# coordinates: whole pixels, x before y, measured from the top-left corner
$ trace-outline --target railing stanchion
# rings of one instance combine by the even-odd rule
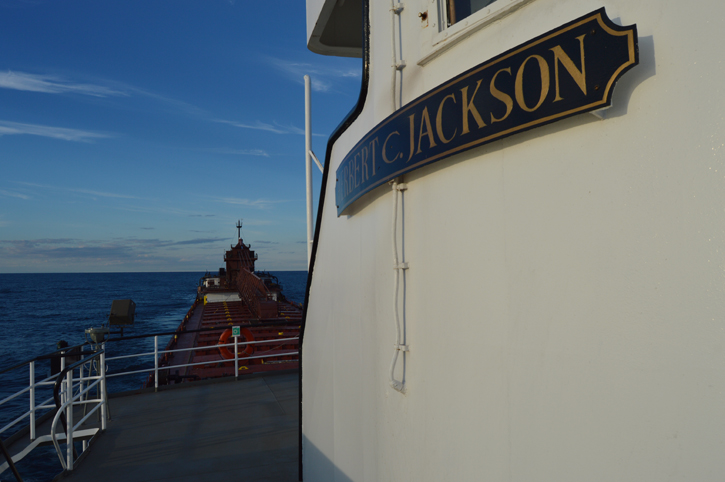
[[[159,377],[158,366],[158,336],[155,336],[154,339],[154,384],[155,391],[158,391],[158,381]]]
[[[73,395],[72,391],[73,381],[73,369],[69,369],[67,376],[67,384],[66,391],[67,389],[66,421],[67,425],[66,432],[67,454],[67,467],[69,471],[73,470],[73,428],[74,424],[73,415]]]
[[[83,365],[79,365],[79,393],[83,393],[84,383],[84,376]],[[81,403],[84,399],[85,401],[86,396],[82,394],[79,400]],[[81,353],[80,357],[82,358],[83,355]]]
[[[106,430],[106,423],[108,411],[107,406],[108,401],[107,392],[106,381],[105,358],[105,343],[104,345],[104,349],[101,353],[99,362],[101,367],[100,374],[101,379],[100,383],[101,403],[101,430],[104,431]]]
[[[35,420],[36,422],[35,411],[35,361],[31,361],[29,364],[30,388],[29,392],[30,406],[30,424],[29,422],[30,430],[30,439],[31,441],[35,440],[36,436],[36,427]]]
[[[234,336],[234,350],[235,358],[234,356],[235,364],[235,370],[234,375],[235,373],[235,379],[238,379],[238,374],[239,370],[238,363],[239,358],[238,355],[238,336]]]
[[[66,362],[65,351],[61,351],[60,366],[60,374],[64,370],[66,366]],[[65,390],[64,391],[61,395],[61,403],[65,403],[67,394]]]
[[[79,383],[80,401],[83,402],[89,399],[87,393],[84,394],[84,384],[88,383],[88,384],[92,383],[90,381],[91,372],[89,368],[87,375],[89,379],[87,381],[84,375],[84,366],[82,363],[79,368]],[[82,442],[82,452],[86,451],[88,447],[88,442],[84,439]],[[85,403],[83,405],[84,409],[82,414],[85,415],[87,406]],[[83,356],[81,353],[81,359]]]

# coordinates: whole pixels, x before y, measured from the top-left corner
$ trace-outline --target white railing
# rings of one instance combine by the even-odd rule
[[[101,430],[106,430],[107,408],[105,361],[105,352],[101,350],[92,356],[71,365],[60,374],[66,373],[65,380],[57,380],[56,384],[61,383],[65,385],[65,400],[58,409],[51,425],[50,436],[64,470],[72,471],[74,464],[74,436],[84,437],[97,434],[98,428],[79,430],[82,425],[95,413],[100,409]],[[78,422],[74,424],[74,407],[96,404]],[[57,431],[59,421],[63,422],[66,442],[66,456],[64,461]],[[98,398],[88,398],[90,391],[97,387]],[[77,384],[74,379],[75,364],[80,369]],[[88,366],[88,376],[84,376],[84,366]],[[87,442],[83,440],[83,450],[87,449]],[[94,364],[98,375],[92,375]],[[74,385],[78,387],[77,393],[72,392]],[[98,365],[94,363],[98,357]]]
[[[107,403],[105,385],[105,371],[99,368],[105,366],[103,349],[92,353],[74,352],[57,352],[48,357],[60,357],[60,372],[37,382],[35,378],[35,366],[37,359],[28,362],[30,377],[29,386],[0,401],[1,406],[28,392],[30,410],[22,414],[0,429],[1,434],[28,418],[27,429],[30,435],[30,442],[13,457],[3,448],[6,461],[0,467],[0,473],[12,467],[14,475],[18,476],[14,463],[21,460],[41,444],[53,443],[60,458],[63,468],[72,470],[74,458],[73,437],[89,437],[98,432],[98,428],[79,430],[80,426],[87,421],[90,416],[100,409],[102,414],[101,429],[105,429],[105,419],[107,411]],[[37,413],[42,410],[47,412],[53,409],[57,409],[49,434],[37,436]],[[85,406],[90,404],[96,404],[77,424],[73,424],[74,407]],[[53,387],[53,395],[39,403],[35,403],[38,388],[49,388]],[[65,367],[66,357],[80,356],[84,358]],[[67,456],[64,461],[58,440],[65,440]],[[93,400],[88,397],[90,390],[98,386],[99,396]],[[63,434],[58,434],[57,421],[63,420]],[[83,440],[83,451],[88,447],[87,441]],[[97,375],[92,375],[94,366]],[[78,370],[78,377],[73,376]]]
[[[54,385],[57,375],[49,377],[39,382],[35,382],[35,361],[29,362],[30,382],[29,386],[18,392],[0,401],[0,406],[29,392],[30,404],[30,409],[0,429],[1,434],[29,417],[30,437],[32,441],[35,437],[35,427],[36,413],[41,410],[54,408],[56,406],[48,404],[53,401],[52,396],[38,405],[35,404],[36,392],[37,387],[48,386]]]
[[[123,376],[142,373],[154,373],[155,389],[158,389],[159,371],[196,366],[207,365],[214,362],[207,361],[165,366],[160,366],[158,361],[162,355],[167,354],[183,352],[189,352],[201,350],[211,350],[223,347],[234,347],[234,351],[235,377],[238,378],[239,364],[239,360],[249,360],[265,358],[273,358],[285,356],[298,355],[300,351],[296,350],[272,355],[264,355],[239,357],[239,348],[247,345],[266,344],[299,340],[299,337],[283,338],[284,339],[261,340],[249,342],[238,342],[238,337],[234,337],[235,341],[233,343],[194,347],[181,349],[161,350],[158,349],[158,336],[154,336],[154,351],[136,354],[125,355],[107,358],[108,362],[122,359],[126,359],[150,356],[154,356],[154,367],[150,368],[117,373],[107,375],[107,378]],[[233,359],[224,359],[223,362],[229,362]]]
[[[236,336],[233,343],[178,349],[158,350],[159,335],[154,335],[154,351],[111,357],[105,357],[105,343],[95,352],[68,353],[68,350],[37,358],[13,368],[21,368],[27,364],[29,373],[29,385],[0,401],[0,411],[6,403],[28,394],[29,410],[16,417],[0,429],[0,441],[3,433],[27,420],[30,443],[21,451],[10,458],[17,463],[39,445],[51,442],[55,447],[64,470],[73,471],[75,458],[74,439],[83,438],[83,452],[89,447],[87,439],[98,432],[99,428],[80,429],[89,417],[100,410],[100,431],[105,430],[108,417],[106,379],[143,373],[154,373],[154,386],[157,391],[160,371],[216,363],[208,361],[164,366],[159,365],[160,356],[174,353],[216,349],[222,347],[234,348],[234,358],[221,360],[227,362],[234,361],[234,374],[238,377],[240,361],[298,355],[300,350],[291,350],[279,353],[239,357],[239,348],[247,345],[284,343],[298,341],[297,337],[239,342]],[[154,367],[108,374],[108,365],[119,360],[151,356],[154,360]],[[36,382],[36,360],[61,356],[61,372]],[[50,434],[37,437],[38,414],[57,409],[51,425]],[[39,390],[54,387],[58,385],[58,401],[52,396],[37,402]],[[92,406],[91,411],[86,411],[80,421],[74,423],[74,407]],[[65,357],[78,356],[86,357],[66,367]],[[0,465],[0,475],[12,465],[7,461]],[[99,395],[95,399],[88,396],[94,387]],[[58,422],[63,425],[64,434],[59,433]],[[61,446],[61,441],[67,444],[64,451]]]

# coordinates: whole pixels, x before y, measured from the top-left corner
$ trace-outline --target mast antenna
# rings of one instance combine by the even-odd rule
[[[238,230],[238,237],[241,241],[241,235],[242,221],[240,218],[237,222],[236,226]]]

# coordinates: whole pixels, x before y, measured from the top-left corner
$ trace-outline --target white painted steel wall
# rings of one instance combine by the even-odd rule
[[[415,63],[421,52],[419,2],[407,2],[403,17],[405,102],[474,65],[604,5],[618,24],[639,26],[640,64],[620,79],[605,121],[587,113],[475,149],[405,175],[409,187],[404,196],[404,261],[409,262],[405,306],[409,352],[405,358],[406,394],[392,390],[387,377],[394,342],[391,228],[392,194],[386,185],[358,200],[349,216],[335,217],[334,175],[330,175],[311,290],[303,352],[303,472],[307,481],[634,481],[719,481],[725,473],[725,92],[725,2],[535,0],[523,8],[477,32],[422,67]],[[371,1],[371,86],[364,112],[333,148],[332,171],[352,145],[390,112],[390,5]]]

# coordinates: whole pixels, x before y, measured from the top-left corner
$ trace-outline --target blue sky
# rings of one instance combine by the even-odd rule
[[[359,93],[361,60],[319,56],[306,49],[305,5],[303,1],[255,2],[244,0],[0,0],[0,272],[212,271],[222,265],[223,251],[236,241],[235,220],[243,218],[243,237],[259,254],[258,268],[274,270],[306,270],[305,178],[304,163],[304,75],[309,73],[313,82],[313,150],[322,158],[329,134],[352,107]],[[316,204],[321,176],[315,166],[314,179]]]

